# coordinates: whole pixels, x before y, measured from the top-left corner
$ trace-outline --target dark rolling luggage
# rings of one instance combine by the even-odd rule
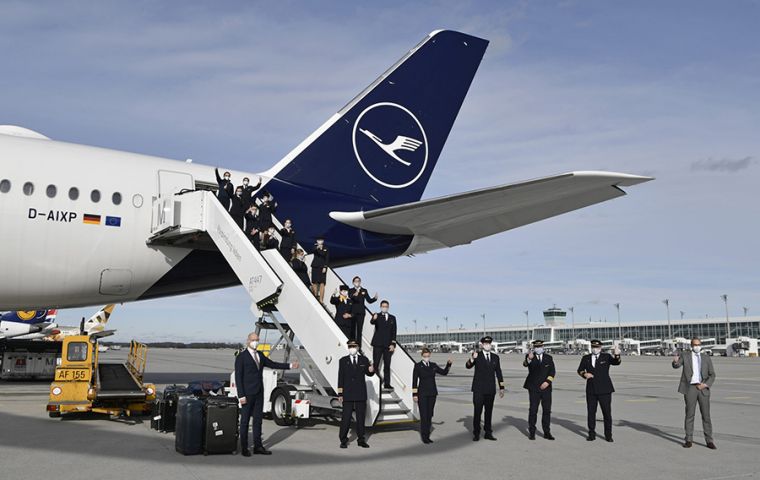
[[[151,403],[150,424],[150,428],[153,430],[160,430],[160,422],[161,418],[160,411],[160,405],[163,399],[157,398]]]
[[[194,455],[203,453],[204,419],[204,401],[193,396],[180,396],[177,405],[175,447],[176,451],[185,455]]]
[[[236,453],[239,438],[238,429],[238,402],[237,398],[220,396],[212,397],[205,398],[205,404],[204,408],[205,414],[204,439],[203,454],[222,454]]]
[[[159,425],[158,430],[164,432],[175,432],[176,421],[177,405],[179,396],[189,394],[189,390],[185,387],[174,385],[169,385],[164,389],[163,396],[159,405],[159,411],[158,416],[160,417],[158,421]]]

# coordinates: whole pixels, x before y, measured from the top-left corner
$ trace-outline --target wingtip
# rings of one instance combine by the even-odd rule
[[[618,172],[598,171],[576,171],[571,174],[575,176],[596,177],[605,177],[615,182],[614,185],[619,186],[632,186],[655,180],[655,177],[630,174]]]

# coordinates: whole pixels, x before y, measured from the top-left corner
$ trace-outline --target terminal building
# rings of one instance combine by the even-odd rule
[[[554,307],[544,311],[544,325],[518,325],[495,327],[490,327],[486,330],[480,329],[453,329],[446,331],[407,333],[399,334],[397,339],[403,344],[419,342],[426,344],[449,342],[469,343],[476,342],[485,335],[491,336],[495,342],[522,342],[526,340],[540,339],[546,342],[571,341],[578,339],[587,339],[611,340],[623,338],[645,341],[682,337],[688,339],[693,337],[714,338],[718,344],[725,344],[726,338],[747,337],[756,339],[760,337],[760,316],[750,317],[730,317],[728,324],[725,318],[715,318],[672,320],[669,327],[667,320],[624,322],[619,325],[615,322],[567,323],[567,311]],[[730,335],[726,332],[730,326]]]

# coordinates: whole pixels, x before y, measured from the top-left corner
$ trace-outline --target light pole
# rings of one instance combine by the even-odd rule
[[[417,320],[418,319],[413,319],[414,327],[414,338],[415,344],[418,340],[417,321]]]
[[[483,335],[485,338],[486,334],[486,316],[484,312],[482,315],[481,313],[481,317],[483,321]]]
[[[668,339],[672,339],[672,333],[670,316],[669,303],[669,299],[667,299],[663,300],[664,305],[665,303],[667,313],[668,327]]]
[[[621,322],[620,309],[620,303],[615,303],[614,306],[616,307],[618,320],[619,334],[620,341],[622,342],[623,339]]]
[[[524,313],[526,317],[526,348],[529,348],[530,336],[529,316],[529,312],[527,309]]]
[[[726,325],[727,329],[726,340],[727,341],[731,334],[730,328],[730,324],[727,299],[727,294],[724,294],[720,296],[724,302],[725,306],[726,318]]]
[[[683,320],[684,318],[685,313],[684,311],[680,311],[680,319]]]
[[[448,325],[448,317],[446,316],[442,317],[444,318],[446,333],[447,342],[450,342],[449,328]]]
[[[574,343],[576,339],[575,334],[574,315],[574,307],[569,307],[568,310],[570,311],[571,315],[571,322],[572,328],[571,326],[572,335],[572,339],[573,343]]]
[[[747,306],[743,307],[744,315],[745,319],[746,318],[748,313],[749,307],[745,307]]]

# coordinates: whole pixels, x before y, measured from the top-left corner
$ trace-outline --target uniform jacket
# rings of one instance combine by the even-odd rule
[[[291,266],[298,276],[307,286],[310,285],[310,280],[308,274],[308,268],[304,262],[297,258],[290,259]]]
[[[353,302],[353,310],[352,310],[355,315],[365,313],[365,303],[374,303],[377,299],[369,296],[368,290],[362,287],[358,288],[353,287],[349,289],[349,296]]]
[[[247,187],[243,185],[236,187],[242,189],[243,193],[242,196],[245,206],[246,211],[254,201],[254,196],[256,191],[260,188],[261,184],[261,180],[260,179],[256,186],[251,186],[250,183]]]
[[[677,369],[683,366],[682,374],[680,380],[678,388],[678,392],[682,394],[687,394],[694,370],[691,351],[684,351],[680,353],[678,362],[673,362],[672,366]],[[702,391],[708,394],[716,378],[711,357],[700,351],[701,369],[700,373],[702,382],[709,387]]]
[[[439,367],[435,362],[428,362],[429,366],[425,366],[424,361],[421,361],[415,364],[413,372],[413,379],[412,388],[413,396],[436,396],[438,393],[435,378],[436,374],[445,375],[449,374],[450,366],[448,363],[445,368]]]
[[[369,372],[370,362],[368,358],[362,355],[357,355],[356,365],[352,364],[350,355],[346,355],[339,360],[338,381],[338,395],[343,397],[343,401],[367,401],[367,394],[365,376],[372,376],[375,372]],[[363,421],[363,419],[357,419],[357,421]]]
[[[229,205],[230,199],[234,194],[234,190],[233,186],[231,182],[222,178],[219,174],[218,169],[215,169],[216,179],[218,184],[218,188],[217,197],[224,207],[225,209],[229,209]]]
[[[234,218],[243,218],[247,207],[243,198],[236,195],[234,195],[230,198],[229,209],[230,215]]]
[[[586,391],[597,395],[613,393],[615,390],[608,372],[611,365],[621,365],[621,358],[602,351],[599,355],[596,361],[596,367],[592,366],[592,360],[593,354],[587,354],[582,357],[578,370],[578,374],[583,377],[585,373],[592,373],[594,377],[586,380]]]
[[[277,203],[273,201],[269,201],[265,203],[263,201],[259,206],[259,210],[261,219],[260,222],[263,230],[273,225],[272,216],[276,211],[277,207]]]
[[[311,265],[312,269],[319,268],[327,267],[329,263],[329,252],[326,246],[323,245],[321,249],[316,247],[313,252],[313,257]]]
[[[499,389],[505,389],[499,356],[493,352],[489,352],[490,358],[490,363],[486,359],[485,351],[480,351],[475,359],[469,358],[465,365],[467,369],[475,368],[471,390],[473,393],[484,394],[496,394],[494,375],[498,381]]]
[[[292,226],[290,230],[282,228],[279,232],[281,236],[280,245],[280,249],[287,258],[290,258],[293,249],[297,247],[296,233]]]
[[[352,306],[350,297],[346,297],[343,301],[340,296],[333,295],[330,299],[331,304],[335,305],[335,313],[334,320],[336,324],[341,327],[350,327],[351,323],[351,318],[343,318],[343,315],[347,313],[347,314],[351,315],[351,310]]]
[[[535,391],[542,391],[539,386],[545,382],[549,382],[549,386],[543,391],[547,391],[551,390],[556,372],[554,361],[552,356],[544,352],[539,363],[539,356],[535,354],[533,359],[529,361],[527,354],[522,365],[528,368],[528,374],[524,383],[523,388]]]
[[[284,363],[274,362],[259,351],[255,352],[259,359],[260,369],[256,364],[249,350],[247,348],[237,355],[235,362],[235,379],[238,398],[249,397],[259,394],[263,388],[263,379],[262,374],[264,366],[271,369],[289,369],[291,365]]]
[[[375,326],[375,330],[371,341],[371,345],[377,347],[388,347],[396,344],[397,325],[395,316],[389,313],[386,315],[381,312],[377,314],[376,320],[374,317],[369,322]]]

